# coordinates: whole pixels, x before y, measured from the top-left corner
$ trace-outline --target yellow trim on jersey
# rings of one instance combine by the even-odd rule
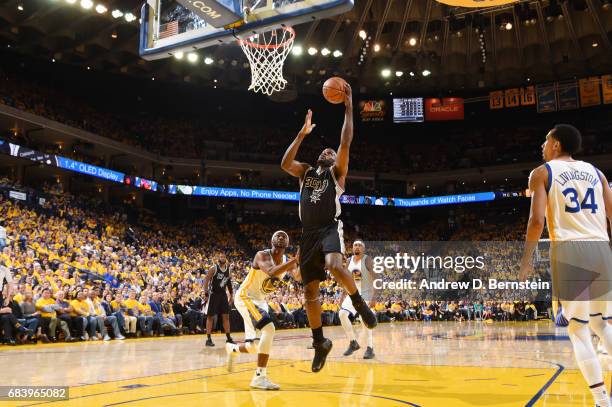
[[[261,314],[250,298],[245,294],[252,282],[256,269],[252,268],[248,275],[243,287],[242,286],[240,297],[245,304],[249,312],[255,319],[259,321],[263,318]]]
[[[555,203],[552,202],[554,201],[549,199],[547,203],[546,214],[546,218],[548,226],[549,236],[552,242],[556,240],[556,236],[554,230],[555,226],[554,225],[554,216],[552,212],[551,206]]]

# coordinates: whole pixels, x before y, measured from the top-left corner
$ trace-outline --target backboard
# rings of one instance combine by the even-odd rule
[[[287,25],[293,26],[310,21],[342,14],[352,9],[355,0],[177,0],[148,0],[143,6],[141,16],[142,20],[140,36],[140,54],[144,59],[151,60],[170,57],[178,52],[187,52],[220,44],[235,43],[236,37],[243,38]],[[225,11],[223,18],[227,21],[236,16],[236,22],[220,27],[215,27],[210,19],[206,20],[201,16],[216,15],[214,9],[220,6]],[[245,17],[244,8],[249,7],[250,12]]]

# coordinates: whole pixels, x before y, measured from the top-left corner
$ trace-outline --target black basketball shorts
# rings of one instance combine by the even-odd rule
[[[229,314],[230,310],[227,294],[224,292],[222,293],[211,293],[208,301],[204,309],[204,313],[208,316],[213,315],[225,314]]]
[[[316,280],[322,281],[326,279],[325,264],[325,255],[329,253],[339,253],[344,255],[344,246],[342,222],[338,222],[319,229],[308,231],[302,231],[300,243],[300,270],[302,281],[304,285]]]

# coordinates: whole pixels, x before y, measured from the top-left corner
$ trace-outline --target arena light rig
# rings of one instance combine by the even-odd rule
[[[72,6],[78,3],[83,10],[90,12],[94,12],[100,15],[106,15],[109,9],[107,5],[100,3],[96,3],[92,0],[64,0],[67,5]],[[135,22],[139,24],[139,19],[132,13],[128,11],[122,11],[118,9],[114,9],[110,14],[114,19],[123,18],[128,23]]]

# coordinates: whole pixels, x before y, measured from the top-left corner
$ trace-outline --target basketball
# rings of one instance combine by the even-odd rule
[[[327,79],[323,85],[323,95],[327,101],[333,104],[339,104],[344,102],[345,96],[344,88],[346,83],[345,80],[339,77],[332,77]]]

